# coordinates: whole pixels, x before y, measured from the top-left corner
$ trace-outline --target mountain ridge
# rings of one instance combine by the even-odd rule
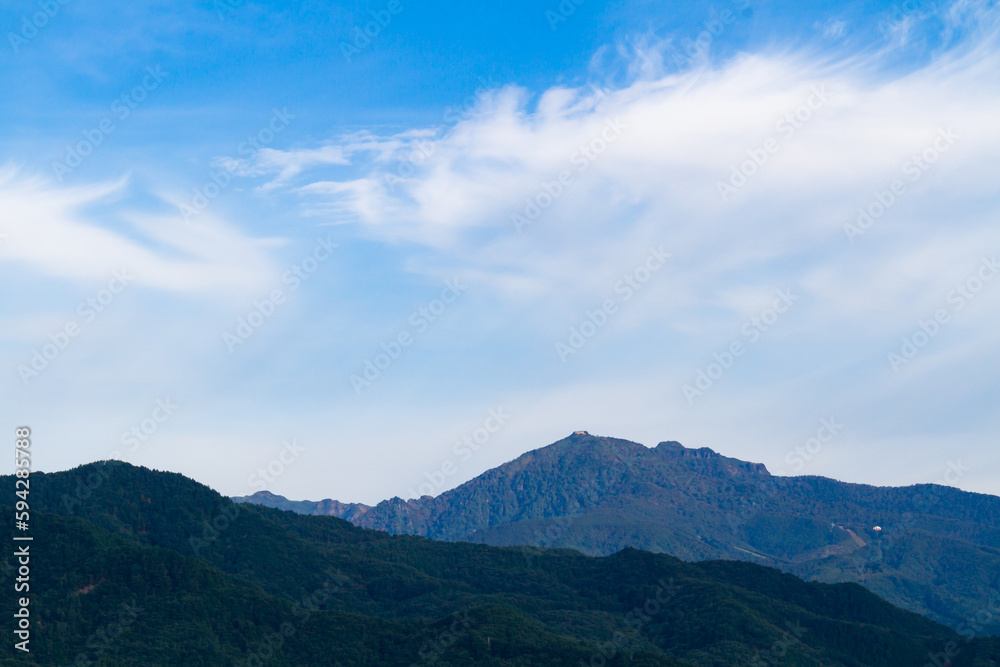
[[[753,560],[815,581],[860,583],[893,603],[957,628],[1000,599],[1000,498],[932,484],[886,487],[849,483],[818,476],[785,477],[771,475],[766,466],[724,456],[708,448],[689,449],[674,441],[664,441],[652,448],[626,440],[578,433],[528,452],[439,495],[406,500],[396,497],[371,506],[337,502],[337,508],[350,508],[350,520],[362,527],[441,540],[478,542],[502,546],[574,548],[590,555],[608,555],[628,546],[668,554],[690,561],[714,559]],[[983,631],[1000,634],[1000,608]],[[293,509],[274,496],[272,506]],[[252,496],[233,500],[257,502]]]
[[[983,667],[1000,662],[1000,640],[972,637],[895,607],[857,585],[809,583],[775,569],[731,561],[694,563],[631,548],[598,559],[567,549],[524,550],[471,543],[453,543],[367,530],[335,517],[308,516],[256,505],[239,505],[185,476],[107,461],[57,473],[31,473],[33,544],[45,546],[46,566],[32,580],[32,654],[0,655],[0,664],[213,665],[411,665],[519,667],[610,663],[635,667],[726,667],[736,664],[767,664],[779,655],[786,664],[838,667],[888,667],[899,664],[921,664],[950,645],[958,648],[953,667]],[[12,488],[13,476],[2,478]]]

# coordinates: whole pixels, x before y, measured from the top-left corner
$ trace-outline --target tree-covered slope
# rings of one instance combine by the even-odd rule
[[[764,466],[725,457],[706,449],[689,449],[667,441],[652,449],[629,441],[578,434],[526,454],[441,495],[405,501],[395,498],[370,507],[329,502],[290,506],[281,496],[252,496],[249,501],[301,511],[338,514],[363,527],[442,540],[464,540],[503,546],[520,545],[574,548],[591,555],[607,555],[629,547],[670,554],[686,560],[721,559],[749,560],[822,582],[857,582],[897,605],[925,615],[964,632],[1000,635],[1000,498],[937,485],[887,488],[845,483],[818,477],[773,477]]]
[[[927,619],[896,608],[858,586],[808,583],[772,569],[739,562],[687,563],[669,556],[630,549],[600,559],[574,551],[491,547],[483,544],[442,542],[365,530],[333,517],[305,516],[252,505],[240,506],[183,476],[117,464],[95,464],[62,473],[33,475],[33,652],[4,657],[10,663],[77,664],[126,665],[401,665],[424,664],[447,665],[724,665],[766,663],[780,652],[788,665],[915,665],[954,642],[957,665],[997,664],[1000,648],[995,641],[963,637]]]

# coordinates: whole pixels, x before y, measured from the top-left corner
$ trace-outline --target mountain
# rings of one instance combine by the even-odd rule
[[[857,585],[809,583],[774,569],[737,561],[689,563],[670,556],[629,549],[600,559],[569,550],[502,548],[479,544],[441,542],[362,529],[334,517],[306,516],[250,504],[239,505],[182,476],[107,461],[64,472],[31,475],[31,653],[0,652],[0,664],[75,665],[327,665],[548,666],[609,665],[686,667],[775,664],[865,667],[932,664],[976,667],[1000,664],[1000,640],[964,636],[919,615],[900,610]],[[18,603],[8,594],[4,603],[10,619]],[[16,573],[8,567],[0,575],[8,586]],[[14,489],[13,476],[1,480]],[[13,506],[0,508],[13,517]]]
[[[366,505],[357,503],[343,503],[330,499],[325,499],[321,501],[294,501],[265,490],[254,493],[252,496],[236,497],[232,498],[233,502],[244,503],[249,502],[260,505],[306,515],[335,516],[359,525],[361,516],[372,508]]]
[[[963,632],[1000,636],[1000,498],[932,484],[890,488],[844,483],[821,477],[774,477],[762,465],[725,457],[709,449],[688,449],[676,442],[663,442],[652,448],[624,440],[579,433],[531,452],[436,497],[386,500],[373,507],[335,503],[295,506],[282,497],[254,495],[240,500],[343,517],[362,527],[441,540],[474,542],[502,546],[573,548],[589,555],[609,555],[629,546],[692,561],[711,559],[747,560],[774,567],[808,580],[859,583],[894,604],[929,617]]]

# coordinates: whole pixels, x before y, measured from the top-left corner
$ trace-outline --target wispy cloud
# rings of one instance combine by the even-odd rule
[[[177,215],[137,212],[122,203],[130,184],[127,176],[112,182],[70,187],[58,185],[43,177],[22,174],[17,166],[9,165],[0,169],[0,210],[4,211],[2,230],[6,237],[0,247],[0,259],[24,264],[28,271],[73,281],[106,280],[112,271],[127,268],[136,275],[136,283],[153,289],[211,295],[245,293],[274,281],[274,268],[266,247],[277,241],[253,239],[218,218],[204,217],[197,226],[182,225]]]
[[[948,259],[937,237],[941,220],[950,220],[949,236],[968,249],[986,241],[1000,241],[984,202],[996,202],[997,188],[990,167],[1000,149],[1000,128],[994,120],[1000,101],[997,13],[977,3],[962,2],[945,12],[948,33],[961,34],[929,62],[907,72],[881,67],[891,48],[859,58],[855,52],[790,52],[745,54],[719,67],[701,65],[676,75],[648,70],[657,58],[637,52],[643,75],[619,89],[553,88],[534,98],[526,90],[510,87],[492,92],[469,118],[450,128],[416,128],[407,135],[349,140],[320,149],[354,165],[350,178],[311,180],[309,151],[272,151],[250,168],[262,173],[288,162],[271,184],[299,193],[306,211],[334,223],[355,223],[375,237],[429,245],[502,280],[513,272],[533,274],[556,290],[552,269],[585,252],[615,260],[615,247],[632,247],[654,237],[669,243],[677,256],[699,258],[690,275],[700,284],[717,289],[740,271],[768,263],[807,261],[818,271],[840,272],[845,262],[877,269],[911,254],[926,254],[919,278],[928,282]],[[852,249],[843,228],[875,194],[896,178],[910,186],[897,209]],[[961,139],[915,183],[901,169],[930,146],[938,132],[950,128]],[[566,169],[572,180],[521,235],[512,222]],[[720,198],[720,189],[772,138],[777,146],[736,191]],[[401,178],[396,166],[420,142],[433,144],[430,157]],[[610,118],[628,126],[617,142],[602,149],[601,132]],[[888,280],[872,298],[892,298],[898,281]],[[590,145],[601,152],[593,160],[580,157]],[[816,90],[827,92],[815,105]]]
[[[170,86],[64,185],[40,176],[49,166],[3,167],[0,182],[0,259],[7,276],[25,276],[31,293],[10,284],[4,327],[10,373],[3,398],[19,415],[62,425],[63,459],[77,462],[105,454],[122,429],[148,413],[150,398],[170,394],[186,407],[171,429],[189,429],[168,446],[147,452],[160,464],[214,478],[270,425],[268,438],[301,424],[345,474],[310,473],[313,492],[376,500],[412,483],[412,470],[399,470],[399,489],[384,488],[386,450],[399,468],[418,460],[414,441],[387,428],[385,414],[427,443],[449,442],[454,422],[510,395],[519,416],[516,435],[485,467],[578,428],[654,442],[671,437],[753,459],[770,442],[778,461],[821,412],[851,418],[860,442],[838,473],[865,459],[864,446],[888,442],[870,478],[919,481],[899,455],[915,437],[945,450],[968,433],[969,450],[988,451],[999,352],[989,336],[1000,324],[1000,283],[992,282],[897,374],[885,360],[967,280],[985,255],[1000,254],[1000,185],[993,173],[1000,150],[1000,58],[997,11],[990,3],[963,0],[949,5],[896,3],[877,12],[858,3],[835,8],[785,7],[742,13],[718,35],[672,39],[656,27],[643,37],[633,21],[617,32],[595,23],[616,41],[567,61],[570,33],[561,30],[533,58],[540,67],[520,82],[554,81],[541,90],[500,85],[426,125],[427,104],[453,104],[467,64],[461,46],[440,45],[443,71],[416,57],[400,70],[394,58],[421,52],[433,16],[422,12],[356,67],[333,67],[345,16],[325,6],[273,13],[251,4],[221,21],[211,7],[155,13],[160,31],[105,20],[102,8],[78,9],[87,22],[54,23],[6,73],[25,99],[10,108],[22,148],[16,160],[57,153],[86,126],[81,101],[99,116],[155,55],[172,74]],[[363,400],[357,400],[347,378],[442,280],[458,275],[470,295]],[[14,369],[74,316],[74,308],[125,267],[137,283],[25,393]],[[343,250],[235,355],[229,355],[222,335],[295,273],[316,237],[315,225],[334,225]],[[693,407],[680,391],[772,303],[777,289],[793,290],[796,305]],[[669,263],[565,365],[554,348],[617,293],[614,286],[640,266],[650,246],[671,254]],[[237,143],[277,106],[287,104],[301,119],[251,152]],[[42,70],[87,72],[95,86],[27,86]],[[388,72],[389,97],[350,94]],[[503,47],[522,55],[533,33],[520,33]],[[226,448],[205,462],[205,432]],[[195,200],[209,205],[184,221],[177,209]],[[466,30],[465,12],[448,12],[456,21],[433,30]],[[729,53],[773,35],[777,45]],[[94,26],[112,48],[94,51]],[[85,432],[94,456],[74,452]]]

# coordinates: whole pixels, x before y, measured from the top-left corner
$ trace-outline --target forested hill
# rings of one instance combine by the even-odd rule
[[[807,579],[829,582],[857,582],[895,604],[964,631],[1000,635],[1000,498],[937,485],[890,488],[845,483],[821,477],[773,477],[763,465],[725,457],[707,448],[691,449],[669,441],[650,449],[635,442],[580,433],[528,453],[436,497],[386,500],[374,507],[333,502],[302,503],[263,493],[242,499],[301,512],[335,514],[363,527],[446,540],[462,540],[498,545],[526,545],[573,548],[591,555],[608,555],[629,547],[670,554],[686,560],[739,559],[775,567]]]
[[[574,551],[500,548],[479,544],[442,542],[365,530],[333,517],[305,516],[252,505],[238,505],[181,475],[104,462],[58,473],[32,475],[32,653],[4,652],[3,664],[196,665],[581,665],[712,665],[769,664],[780,654],[787,665],[923,665],[934,655],[952,651],[954,665],[993,665],[1000,661],[998,640],[965,637],[918,615],[897,609],[857,585],[807,583],[776,570],[739,562],[685,563],[675,558],[631,549],[598,559]],[[13,613],[13,596],[7,596],[8,613]],[[13,490],[13,477],[2,479]]]

